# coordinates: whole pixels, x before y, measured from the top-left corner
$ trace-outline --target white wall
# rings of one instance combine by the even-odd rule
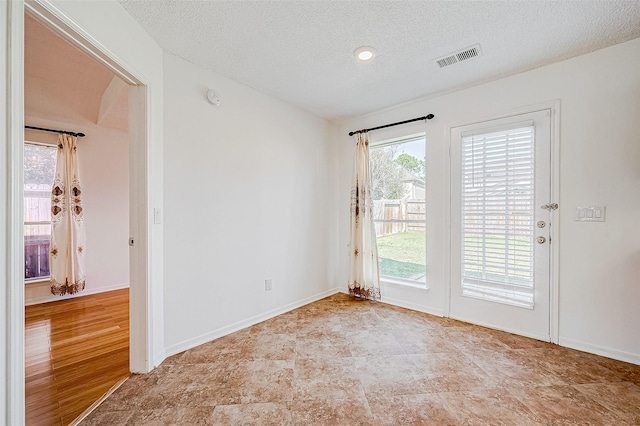
[[[447,172],[447,126],[508,114],[515,109],[557,99],[561,101],[560,137],[559,256],[559,310],[560,344],[633,362],[640,363],[640,229],[638,222],[640,208],[640,50],[640,38],[586,55],[500,80],[445,95],[417,101],[346,122],[341,126],[339,202],[340,220],[340,276],[346,276],[346,249],[348,242],[348,196],[353,154],[346,132],[433,113],[436,117],[425,125],[421,123],[371,134],[374,138],[385,139],[400,132],[413,133],[427,131],[428,234],[427,263],[429,290],[395,289],[392,296],[412,300],[415,308],[440,314],[445,308],[446,255],[449,249],[446,209],[448,203]],[[607,205],[606,223],[580,223],[573,220],[575,206]],[[455,66],[473,66],[471,62]]]
[[[336,181],[333,126],[305,112],[245,86],[195,66],[174,56],[164,54],[165,96],[165,339],[168,355],[178,352],[314,299],[336,291],[335,270],[336,218],[334,200]],[[220,92],[222,103],[218,108],[209,104],[204,96],[208,87]],[[273,291],[264,291],[264,279],[273,279]]]
[[[83,189],[84,216],[87,239],[86,249],[86,287],[84,291],[73,295],[55,296],[51,294],[49,282],[27,283],[25,289],[25,305],[59,300],[112,290],[129,287],[129,248],[128,244],[129,226],[129,140],[127,132],[101,127],[89,127],[25,117],[25,121],[32,125],[57,129],[61,128],[84,132],[87,136],[78,140],[78,156]],[[24,140],[55,144],[58,136],[50,133],[26,130]]]

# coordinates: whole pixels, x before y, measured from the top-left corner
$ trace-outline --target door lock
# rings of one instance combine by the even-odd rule
[[[537,242],[540,244],[542,244],[546,242],[546,238],[544,236],[541,236],[537,237]]]

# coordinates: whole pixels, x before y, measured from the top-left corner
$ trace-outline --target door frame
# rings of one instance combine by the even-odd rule
[[[23,424],[25,414],[24,312],[23,245],[23,191],[22,187],[24,128],[24,13],[28,12],[45,25],[106,66],[133,86],[131,91],[129,136],[130,140],[129,164],[130,170],[130,232],[136,243],[130,250],[130,371],[142,373],[150,371],[154,366],[153,345],[153,310],[149,275],[152,266],[150,233],[150,180],[149,152],[151,141],[149,128],[150,124],[148,85],[147,79],[111,52],[66,14],[46,0],[9,0],[6,4],[6,16],[2,16],[9,24],[8,41],[6,133],[7,137],[7,165],[6,252],[2,253],[6,264],[6,328],[2,327],[2,342],[7,344],[6,359],[0,358],[4,365],[0,373],[5,384],[0,391],[0,422],[5,421],[9,424]]]
[[[451,161],[451,148],[452,144],[451,133],[453,128],[482,123],[493,120],[502,119],[543,110],[550,110],[551,143],[551,200],[561,206],[559,186],[560,134],[560,100],[553,100],[524,107],[512,109],[502,114],[495,114],[468,121],[450,123],[445,126],[445,139],[448,149],[449,161],[446,161],[445,179],[443,183],[448,199],[444,204],[446,222],[445,226],[448,231],[449,239],[449,246],[445,254],[444,277],[444,316],[449,318],[451,313],[452,269],[452,210]],[[550,211],[552,219],[550,231],[550,260],[549,307],[550,339],[552,343],[558,344],[559,332],[559,242],[559,211]]]

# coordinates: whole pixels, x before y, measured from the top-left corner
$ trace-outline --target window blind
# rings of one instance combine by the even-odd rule
[[[461,190],[462,198],[462,285],[463,295],[526,307],[533,308],[534,264],[534,131],[533,124],[515,128],[490,131],[480,134],[475,133],[462,136]]]

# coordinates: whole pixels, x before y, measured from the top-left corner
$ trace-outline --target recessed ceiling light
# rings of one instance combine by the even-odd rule
[[[375,56],[375,51],[376,50],[371,47],[368,46],[364,46],[359,48],[354,51],[354,54],[356,58],[359,62],[368,62],[372,60]]]

